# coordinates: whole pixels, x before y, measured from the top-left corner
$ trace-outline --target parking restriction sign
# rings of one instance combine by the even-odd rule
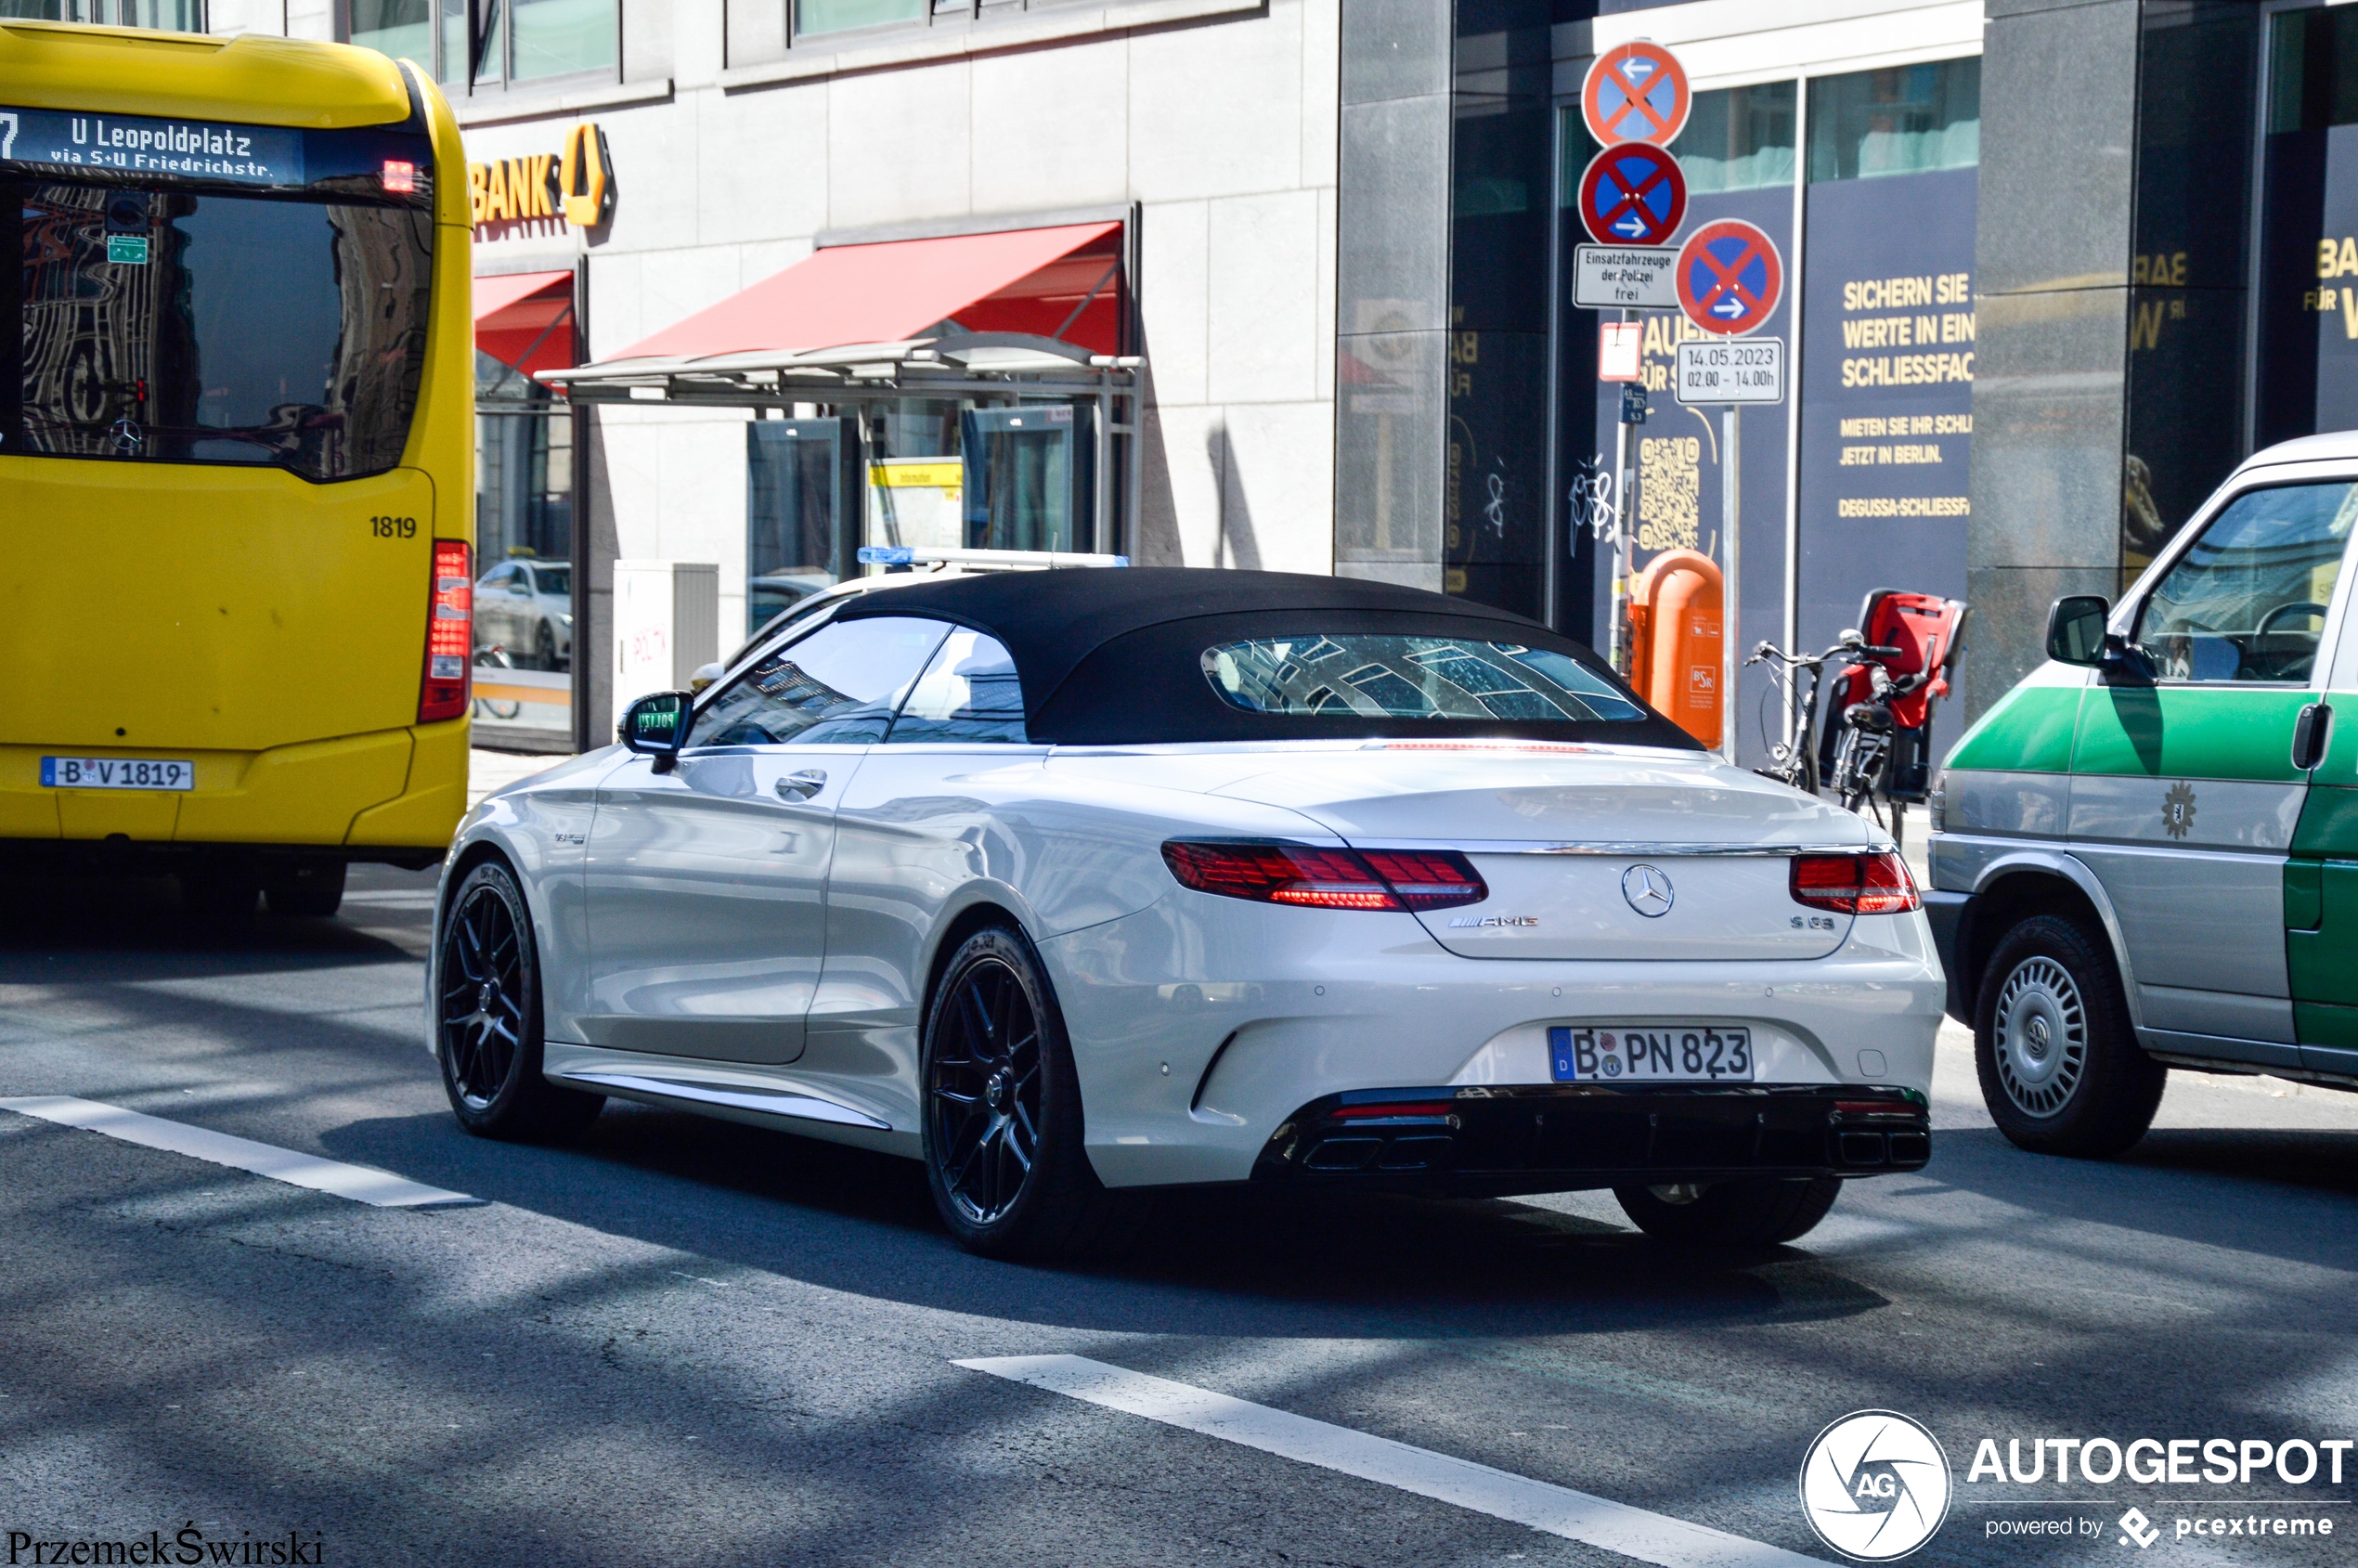
[[[1676,138],[1686,123],[1692,102],[1686,72],[1669,51],[1653,43],[1639,41],[1622,45],[1597,58],[1585,76],[1581,97],[1585,123],[1595,140],[1606,148],[1627,142],[1645,142],[1664,147]]]
[[[1691,234],[1679,250],[1673,276],[1681,310],[1702,330],[1719,336],[1741,336],[1760,329],[1781,300],[1783,282],[1781,261],[1774,243],[1759,227],[1741,220],[1724,219],[1704,225]]]
[[[1649,247],[1665,245],[1684,219],[1688,192],[1682,169],[1670,152],[1645,143],[1628,143],[1604,149],[1591,161],[1582,177],[1578,194],[1580,216],[1587,230],[1600,244]]]

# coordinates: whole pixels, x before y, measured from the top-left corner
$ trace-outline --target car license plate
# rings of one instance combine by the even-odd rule
[[[1645,1026],[1554,1027],[1548,1030],[1552,1076],[1559,1082],[1751,1082],[1755,1073],[1748,1028],[1729,1026],[1671,1025]]]
[[[89,789],[188,790],[193,789],[193,762],[186,759],[168,759],[44,757],[41,760],[41,784],[48,787]]]

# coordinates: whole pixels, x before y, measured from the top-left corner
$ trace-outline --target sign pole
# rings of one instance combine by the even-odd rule
[[[1629,424],[1617,414],[1614,464],[1616,516],[1611,595],[1611,664],[1626,680],[1634,680],[1627,611],[1634,518],[1631,509],[1632,476],[1628,460]],[[1620,313],[1623,325],[1628,324],[1632,313],[1625,308]]]
[[[1740,460],[1739,433],[1740,405],[1730,404],[1724,411],[1722,438],[1724,558],[1723,581],[1723,663],[1721,693],[1725,760],[1733,766],[1738,760],[1737,676],[1740,667],[1739,613]]]

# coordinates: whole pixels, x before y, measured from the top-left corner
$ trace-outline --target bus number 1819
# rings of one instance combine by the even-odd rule
[[[413,538],[417,534],[417,520],[413,517],[380,516],[369,518],[373,536],[380,538]]]

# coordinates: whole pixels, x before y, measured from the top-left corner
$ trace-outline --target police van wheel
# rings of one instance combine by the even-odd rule
[[[2168,1071],[2136,1043],[2118,976],[2105,942],[2075,919],[2049,914],[2026,919],[2010,929],[1993,951],[1978,989],[1975,1035],[1976,1069],[1986,1104],[2000,1130],[2015,1144],[2029,1151],[2085,1158],[2112,1158],[2142,1138],[2157,1110]]]

